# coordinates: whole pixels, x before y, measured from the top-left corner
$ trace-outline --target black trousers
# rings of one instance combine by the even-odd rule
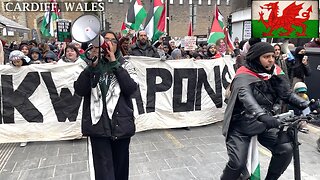
[[[270,162],[266,179],[269,180],[278,179],[281,175],[286,169],[290,163],[292,158],[293,150],[292,142],[288,141],[289,138],[283,136],[287,136],[286,134],[282,134],[282,142],[278,140],[278,129],[271,129],[258,135],[258,140],[260,144],[269,149],[272,153],[271,161]],[[221,177],[221,180],[237,180],[244,171],[246,167],[247,157],[249,145],[252,136],[245,135],[235,130],[230,130],[226,141],[227,151],[229,158],[229,160],[225,168]]]
[[[129,172],[129,150],[130,138],[116,140],[112,140],[109,138],[95,137],[90,137],[92,149],[93,160],[95,175],[95,180],[128,180]]]

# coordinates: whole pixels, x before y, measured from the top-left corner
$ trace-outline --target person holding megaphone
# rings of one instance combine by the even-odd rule
[[[95,180],[127,180],[129,175],[129,146],[131,137],[135,134],[135,128],[131,95],[135,92],[138,87],[137,79],[137,75],[133,66],[126,60],[122,56],[116,35],[111,30],[100,34],[108,47],[103,49],[102,57],[98,52],[100,47],[96,47],[92,49],[91,57],[95,56],[92,63],[84,69],[74,84],[75,93],[84,97],[82,123],[82,131],[83,135],[88,136],[88,144],[92,151]]]

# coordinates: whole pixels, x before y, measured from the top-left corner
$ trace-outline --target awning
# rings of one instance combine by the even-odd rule
[[[0,16],[0,25],[6,28],[7,31],[15,31],[24,33],[28,33],[30,30],[30,29],[22,25],[20,25],[20,24],[5,17],[1,15]]]

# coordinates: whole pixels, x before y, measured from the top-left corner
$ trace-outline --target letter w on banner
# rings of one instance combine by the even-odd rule
[[[252,36],[258,38],[264,37],[271,38],[313,38],[319,36],[318,5],[319,1],[264,1],[252,0]]]

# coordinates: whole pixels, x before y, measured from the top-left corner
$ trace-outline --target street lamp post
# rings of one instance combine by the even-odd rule
[[[195,30],[196,18],[197,13],[196,9],[196,5],[192,2],[192,3],[189,10],[190,18],[192,26],[192,30],[194,31]]]
[[[105,17],[104,19],[105,12],[104,11],[100,11],[99,16],[101,23],[101,30],[104,31],[105,29],[105,19],[104,21]],[[103,0],[96,0],[99,2],[103,2]]]

